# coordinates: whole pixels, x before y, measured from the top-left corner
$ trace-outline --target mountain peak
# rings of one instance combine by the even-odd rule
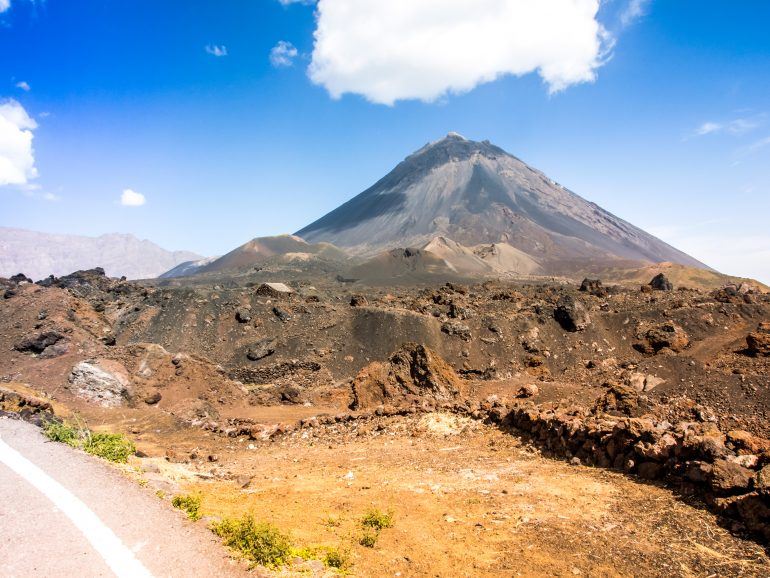
[[[450,132],[446,137],[428,144],[409,156],[393,170],[370,188],[295,234],[312,243],[326,241],[361,255],[371,255],[387,249],[423,246],[436,237],[444,237],[468,247],[500,243],[510,246],[543,266],[543,270],[561,274],[566,267],[585,267],[622,261],[651,262],[671,261],[689,266],[704,267],[701,263],[562,187],[542,173],[488,141],[475,142]]]

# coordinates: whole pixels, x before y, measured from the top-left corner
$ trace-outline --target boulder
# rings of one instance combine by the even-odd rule
[[[753,356],[770,356],[770,321],[761,323],[756,331],[749,334],[746,339],[747,343],[747,353]]]
[[[586,307],[582,302],[569,295],[565,295],[560,298],[554,311],[554,317],[564,329],[571,332],[575,332],[584,330],[592,323]]]
[[[264,338],[250,347],[247,352],[247,358],[252,361],[258,361],[271,355],[275,352],[275,340],[270,338]]]
[[[290,296],[294,291],[289,287],[283,283],[262,283],[255,291],[256,295],[278,298]]]
[[[585,278],[582,282],[579,290],[582,292],[586,292],[592,295],[599,297],[603,297],[607,296],[607,291],[602,285],[602,281],[598,279],[593,279]]]
[[[725,459],[718,459],[713,462],[710,484],[712,489],[716,492],[723,494],[728,494],[745,492],[751,487],[754,475],[753,471],[738,464]]]
[[[664,291],[671,291],[674,289],[673,285],[663,273],[657,275],[650,281],[649,285],[653,290]]]
[[[470,341],[472,337],[470,328],[466,325],[457,321],[449,321],[442,324],[441,331],[449,335],[457,336],[466,341]]]
[[[656,387],[664,383],[664,380],[653,375],[649,375],[637,372],[633,372],[628,379],[628,385],[632,387],[639,392],[647,392],[651,391]]]
[[[355,307],[365,306],[369,303],[365,296],[361,295],[353,295],[350,300],[350,306]]]
[[[235,315],[236,320],[240,323],[247,323],[251,321],[252,317],[250,309],[245,307],[241,307],[236,310]]]
[[[63,335],[57,331],[53,330],[49,330],[33,334],[27,336],[15,345],[14,349],[20,352],[24,352],[41,354],[64,339]]]
[[[276,317],[283,323],[288,322],[291,318],[291,314],[286,310],[282,308],[275,306],[277,307],[273,307],[273,312]]]
[[[115,407],[121,405],[127,397],[129,381],[127,372],[123,366],[117,362],[105,360],[88,361],[81,362],[74,366],[69,376],[69,381],[75,390],[76,394],[90,401],[106,407]]]
[[[664,350],[668,350],[677,353],[683,351],[689,344],[689,337],[683,329],[677,325],[671,322],[667,322],[648,329],[642,336],[642,341],[634,346],[643,353],[652,354],[656,354]]]
[[[527,384],[519,388],[516,395],[517,398],[529,398],[537,396],[539,393],[539,389],[537,385],[533,384]]]

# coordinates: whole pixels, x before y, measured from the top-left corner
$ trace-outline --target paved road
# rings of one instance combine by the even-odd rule
[[[131,577],[239,577],[248,575],[242,566],[229,559],[224,549],[202,523],[192,523],[159,499],[99,459],[61,444],[48,442],[36,427],[20,421],[0,417],[0,576],[5,578],[22,577]]]

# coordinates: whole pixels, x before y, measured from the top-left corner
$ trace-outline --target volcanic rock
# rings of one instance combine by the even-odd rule
[[[258,361],[273,354],[275,351],[275,340],[270,338],[264,338],[253,345],[248,349],[247,358],[252,361]]]
[[[470,341],[472,337],[470,328],[465,324],[455,321],[447,321],[441,325],[441,331],[449,335],[454,335],[459,337],[465,341]]]
[[[443,360],[437,353],[422,345],[410,343],[403,346],[391,356],[386,363],[375,362],[365,367],[353,381],[353,402],[350,409],[373,409],[381,405],[399,405],[426,398],[435,401],[450,401],[457,397],[462,389],[462,382],[450,365]]]
[[[129,382],[128,375],[124,367],[116,362],[105,360],[81,362],[74,367],[69,377],[69,381],[75,389],[77,394],[88,400],[106,407],[113,407],[121,405],[127,396]]]
[[[235,318],[240,323],[247,323],[251,321],[252,317],[250,309],[243,307],[236,309]]]
[[[586,292],[592,295],[602,297],[607,295],[607,291],[602,285],[601,280],[597,279],[593,279],[585,278],[582,282],[580,288],[580,292]]]
[[[653,278],[648,285],[654,290],[665,291],[673,291],[673,285],[663,273],[660,273]]]
[[[65,338],[59,331],[50,330],[34,334],[29,335],[16,344],[14,348],[20,352],[28,352],[41,354],[48,348],[55,345]]]
[[[647,330],[642,337],[642,342],[635,345],[638,350],[644,353],[651,354],[655,354],[664,350],[668,350],[676,353],[683,351],[689,344],[689,338],[686,332],[679,326],[671,322],[667,322]]]
[[[747,351],[750,355],[757,356],[770,356],[770,323],[768,322],[761,323],[756,331],[749,334],[746,339],[747,343]]]
[[[583,331],[591,324],[591,320],[587,310],[584,304],[570,295],[565,295],[560,298],[554,311],[554,317],[565,330],[572,332]]]

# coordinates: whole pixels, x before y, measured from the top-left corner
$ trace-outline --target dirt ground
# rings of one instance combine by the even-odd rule
[[[271,443],[234,442],[217,448],[217,466],[235,477],[232,481],[191,479],[177,481],[179,491],[201,494],[204,515],[218,517],[250,513],[291,533],[298,544],[338,546],[351,551],[352,576],[385,576],[761,576],[770,574],[770,559],[758,544],[733,536],[696,502],[688,504],[664,487],[638,482],[619,474],[545,458],[514,436],[466,418],[433,412],[420,417],[394,418],[371,428],[340,425],[316,438],[303,431]],[[394,512],[394,527],[383,530],[374,548],[359,546],[361,517],[372,507]]]

